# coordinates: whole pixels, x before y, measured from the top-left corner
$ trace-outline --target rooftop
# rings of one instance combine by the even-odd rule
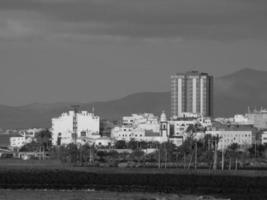
[[[154,132],[151,130],[145,130],[145,136],[148,137],[159,137],[160,135],[160,133],[158,132]]]
[[[251,125],[247,125],[231,124],[223,124],[219,122],[213,122],[213,127],[217,129],[218,130],[233,131],[253,131],[257,129],[253,126]]]

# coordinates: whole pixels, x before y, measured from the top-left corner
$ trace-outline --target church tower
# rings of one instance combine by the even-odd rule
[[[160,117],[160,133],[161,137],[167,138],[168,136],[168,123],[166,115],[164,111],[163,111]]]

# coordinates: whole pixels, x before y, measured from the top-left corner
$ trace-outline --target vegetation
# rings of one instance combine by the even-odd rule
[[[43,130],[37,133],[36,132],[35,138],[32,142],[24,145],[20,150],[22,152],[31,152],[36,151],[34,152],[46,151],[50,151],[52,147],[51,138],[52,134],[49,130],[45,129],[47,130]]]
[[[50,157],[53,159],[57,159],[64,163],[66,163],[77,166],[91,166],[112,167],[116,166],[123,167],[143,167],[166,168],[173,168],[196,169],[201,168],[229,170],[235,170],[247,168],[267,167],[267,146],[256,144],[248,148],[237,144],[233,144],[223,150],[218,150],[218,145],[220,138],[207,135],[203,138],[198,140],[195,139],[195,132],[204,131],[200,126],[197,125],[193,126],[189,126],[187,131],[189,135],[182,145],[177,147],[170,142],[167,142],[160,144],[156,142],[149,142],[130,140],[132,141],[126,142],[121,140],[116,142],[113,147],[105,148],[86,145],[78,146],[74,144],[70,144],[65,146],[56,147],[52,147],[51,142],[51,134],[47,129],[36,134],[36,140],[22,147],[20,151],[25,152],[34,151],[39,152],[46,151],[50,152]]]
[[[91,189],[125,191],[125,192],[136,191],[154,192],[177,193],[190,193],[215,194],[234,199],[266,199],[267,195],[266,188],[267,180],[266,176],[264,177],[236,176],[228,175],[223,176],[214,174],[213,176],[206,174],[196,174],[173,172],[167,172],[161,173],[162,171],[156,169],[139,171],[125,171],[111,170],[103,171],[99,170],[94,172],[92,171],[68,169],[44,169],[19,168],[17,169],[0,169],[0,188],[20,189],[24,189],[28,188],[33,189]]]

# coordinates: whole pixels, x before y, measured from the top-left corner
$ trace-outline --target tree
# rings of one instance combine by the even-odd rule
[[[144,149],[150,148],[149,147],[149,143],[144,141],[140,141],[142,142],[139,142],[139,148]]]
[[[76,145],[72,143],[68,144],[65,148],[63,156],[65,157],[64,161],[65,160],[70,163],[77,163],[79,160],[80,153],[78,149],[77,145]]]
[[[132,141],[131,139],[128,143],[128,148],[133,149],[131,150],[135,150],[139,148],[138,142],[139,144],[139,142],[132,139]]]
[[[110,121],[105,119],[101,119],[100,124],[100,134],[101,136],[105,136],[109,137],[111,133],[112,128],[114,127],[114,123],[113,123]]]
[[[35,138],[36,138],[36,142],[39,144],[42,149],[42,150],[47,151],[51,149],[52,143],[51,144],[52,133],[47,129],[36,133]]]
[[[127,145],[125,141],[123,140],[118,140],[120,141],[116,141],[115,146],[116,149],[126,149],[127,147]]]
[[[28,143],[21,147],[20,150],[22,152],[34,152],[39,151],[40,147],[39,143],[38,143],[34,141],[30,142],[32,143]]]
[[[183,164],[185,169],[187,165],[186,161],[187,163],[187,158],[190,154],[192,158],[193,154],[192,155],[193,149],[194,141],[193,137],[189,136],[191,137],[187,137],[183,143],[182,144],[182,145],[177,148],[178,153],[183,159]],[[190,166],[190,162],[189,160],[189,164]],[[190,159],[191,161],[191,158]]]
[[[249,153],[251,157],[256,157],[254,158],[259,157],[264,157],[264,154],[266,147],[265,145],[259,144],[257,145],[256,143],[255,146],[250,146],[252,147],[248,148]]]
[[[238,165],[238,160],[240,152],[239,153],[240,145],[236,143],[232,143],[234,144],[229,145],[227,149],[226,150],[226,155],[228,155],[229,159],[229,169],[231,169],[232,162],[230,161],[235,160],[235,168],[237,171]]]
[[[80,157],[81,163],[81,165],[88,164],[90,161],[91,155],[92,157],[92,153],[91,148],[93,148],[88,145],[90,144],[86,144],[80,147],[80,153],[81,159]]]
[[[137,149],[133,151],[130,155],[129,159],[132,161],[140,163],[140,162],[145,160],[144,153],[142,150]]]

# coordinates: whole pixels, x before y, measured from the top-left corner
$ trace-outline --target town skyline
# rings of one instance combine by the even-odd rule
[[[215,83],[217,78],[217,80],[225,77],[244,72],[246,73],[253,72],[257,73],[266,72],[267,74],[267,70],[263,69],[242,68],[236,71],[230,72],[232,73],[222,74],[221,76],[217,76],[207,71],[201,71],[196,68],[190,68],[192,69],[187,68],[189,69],[181,70],[169,74],[169,76],[165,77],[165,80],[163,76],[161,82],[164,82],[164,88],[159,89],[159,88],[155,89],[149,88],[145,90],[140,89],[140,90],[133,89],[132,91],[125,91],[121,94],[116,96],[111,96],[103,98],[104,97],[94,98],[82,99],[79,97],[75,98],[74,95],[70,95],[70,97],[65,99],[61,99],[61,98],[53,100],[39,99],[34,99],[35,95],[32,95],[33,99],[28,99],[27,101],[23,102],[15,102],[11,101],[5,102],[5,96],[3,96],[2,100],[1,98],[0,105],[5,106],[18,107],[22,106],[26,106],[34,104],[48,104],[46,105],[53,104],[84,104],[98,102],[105,102],[122,99],[128,96],[140,93],[146,93],[153,92],[151,93],[164,92],[169,92],[170,90],[170,79],[171,75],[174,75],[178,73],[183,73],[193,71],[205,72],[211,74],[214,78]],[[7,92],[11,92],[3,90],[4,95]],[[13,97],[17,100],[17,95]],[[154,85],[157,81],[155,79]],[[149,84],[147,85],[153,85],[153,83]],[[66,89],[68,88],[64,88],[62,89]],[[114,91],[116,90],[114,87]],[[76,92],[80,92],[82,91],[78,91]],[[90,92],[89,89],[88,92]]]

